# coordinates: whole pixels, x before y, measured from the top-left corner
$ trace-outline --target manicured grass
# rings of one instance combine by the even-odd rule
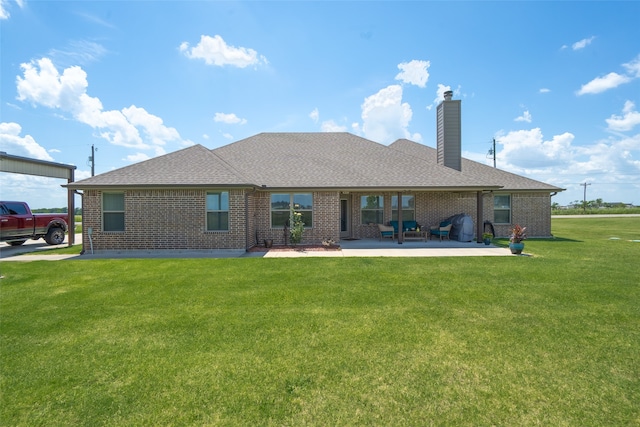
[[[1,263],[0,300],[0,425],[252,425],[640,425],[640,265],[640,242],[640,218],[554,219],[554,240],[527,240],[525,250],[531,257],[441,258],[378,258],[109,260]]]

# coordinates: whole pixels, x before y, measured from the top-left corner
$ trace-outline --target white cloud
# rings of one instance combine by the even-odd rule
[[[309,115],[309,117],[315,122],[313,123],[318,123],[319,119],[319,112],[318,108],[315,108]]]
[[[412,116],[412,111],[409,103],[402,103],[403,90],[401,85],[391,85],[368,97],[364,101],[362,105],[362,118],[363,120],[362,131],[366,138],[382,143],[390,143],[399,138],[411,138],[410,134],[407,128]]]
[[[86,92],[88,85],[87,74],[81,67],[75,66],[67,68],[60,74],[49,58],[43,58],[35,62],[20,64],[24,75],[17,77],[18,100],[30,102],[34,105],[39,105],[69,113],[76,120],[98,130],[99,135],[113,144],[130,148],[143,149],[155,148],[156,152],[164,152],[157,148],[172,140],[185,145],[176,129],[164,125],[162,119],[134,105],[120,110],[104,110],[101,101],[97,98],[89,96]],[[140,135],[141,130],[145,138]]]
[[[581,89],[576,93],[579,95],[600,93],[626,83],[630,82],[632,80],[630,77],[613,72],[612,72],[603,77],[598,77],[589,82],[581,87]]]
[[[324,132],[346,132],[347,130],[347,126],[345,126],[339,125],[332,120],[327,120],[329,121],[324,121],[321,125],[321,131]]]
[[[635,127],[635,126],[640,124],[640,112],[634,110],[635,104],[631,101],[627,100],[624,106],[622,111],[624,115],[612,115],[609,119],[605,119],[608,125],[608,130],[615,131],[629,131]]]
[[[5,0],[0,0],[0,19],[2,20],[7,19],[10,17],[10,13],[6,10],[5,5]]]
[[[591,36],[593,37],[586,38],[574,43],[571,48],[575,51],[576,50],[580,50],[584,48],[590,44],[595,38],[595,36]]]
[[[575,136],[568,132],[546,139],[538,127],[530,130],[514,131],[496,135],[496,141],[502,149],[498,148],[497,159],[499,168],[530,177],[563,188],[567,188],[567,192],[560,193],[557,197],[567,203],[578,198],[575,194],[582,196],[582,188],[575,183],[587,181],[594,183],[590,191],[600,190],[600,195],[589,196],[589,200],[600,197],[608,201],[638,202],[638,200],[629,200],[629,194],[635,194],[630,190],[616,191],[615,188],[627,188],[638,182],[637,178],[640,174],[640,133],[630,136],[615,133],[607,139],[585,144],[582,140],[579,144],[574,145]],[[478,153],[474,156],[464,156],[488,164],[485,153]],[[635,185],[640,192],[640,184]]]
[[[214,122],[230,124],[239,124],[243,125],[247,123],[247,120],[243,118],[239,118],[236,114],[232,113],[228,114],[222,113],[215,113],[214,120]]]
[[[49,52],[49,56],[59,65],[67,64],[68,65],[87,64],[98,60],[107,53],[107,50],[101,45],[95,42],[86,40],[74,40],[69,42],[65,48],[61,49],[51,49]]]
[[[623,66],[626,70],[628,75],[629,75],[634,78],[640,78],[640,55],[639,55],[634,59],[628,63],[623,64]]]
[[[109,29],[116,29],[117,27],[111,23],[97,16],[89,13],[78,11],[74,13],[79,16],[91,24],[96,24]]]
[[[267,64],[268,62],[264,56],[260,55],[253,49],[241,47],[228,46],[221,36],[217,35],[213,36],[202,35],[199,44],[191,48],[188,42],[183,42],[179,48],[189,59],[203,59],[207,65],[211,65],[222,66],[229,65],[241,68],[244,68],[250,65]]]
[[[162,119],[149,113],[144,109],[133,105],[129,107],[122,109],[122,112],[127,119],[132,125],[142,129],[147,137],[154,145],[161,146],[165,145],[167,141],[172,141],[179,140],[180,136],[175,128],[168,127],[164,126]]]
[[[605,182],[628,184],[631,181],[637,181],[637,177],[640,172],[640,133],[630,137],[613,137],[606,140],[598,141],[592,145],[583,147],[576,147],[575,152],[576,161],[571,165],[570,170],[575,173],[586,174],[592,173],[599,174],[601,180]]]
[[[20,136],[22,129],[19,124],[11,122],[2,122],[0,125],[0,150],[12,155],[38,159],[39,160],[54,161],[45,148],[38,144],[31,135]]]
[[[541,88],[539,91],[539,93],[547,93],[551,92],[551,90],[547,88]]]
[[[519,122],[524,122],[531,123],[532,119],[532,117],[529,111],[527,110],[523,112],[522,116],[520,116],[514,119],[514,121]]]
[[[6,6],[9,4],[9,0],[0,0],[0,20],[2,20],[9,19],[10,15],[9,11],[8,11]],[[23,8],[24,4],[24,0],[16,0],[15,3],[21,8]]]
[[[439,105],[444,99],[444,92],[452,90],[450,86],[441,84],[437,84],[436,96],[432,103],[426,107],[429,111],[435,106]],[[461,88],[459,85],[458,88],[454,90],[454,97],[459,97],[461,92]]]
[[[27,202],[32,209],[44,208],[61,207],[67,206],[68,193],[61,185],[66,184],[66,180],[21,174],[0,172],[0,181],[2,184],[0,187],[0,198],[3,200],[17,200]],[[75,175],[76,180],[82,179],[77,169]],[[79,207],[81,204],[77,196],[75,206]]]
[[[496,142],[504,147],[497,153],[497,157],[501,164],[505,165],[510,165],[510,169],[515,169],[519,171],[542,169],[563,163],[570,159],[570,150],[571,144],[574,139],[574,135],[567,132],[563,134],[554,136],[551,140],[545,141],[540,128],[536,128],[529,130],[512,131],[504,135],[496,137]]]
[[[133,163],[144,161],[149,159],[151,158],[147,155],[143,153],[136,153],[136,154],[125,156],[127,157],[122,160]]]
[[[627,63],[621,64],[626,71],[625,75],[612,72],[602,77],[598,77],[584,85],[581,88],[577,93],[577,95],[590,94],[594,94],[603,92],[629,82],[637,78],[640,78],[640,55],[639,55],[631,61]]]
[[[398,68],[402,71],[396,75],[395,79],[400,80],[404,83],[408,83],[423,88],[425,87],[429,77],[428,69],[430,66],[430,62],[428,61],[413,60],[407,63],[399,63]]]

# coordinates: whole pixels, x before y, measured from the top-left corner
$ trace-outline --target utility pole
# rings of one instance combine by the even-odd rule
[[[587,186],[591,185],[591,183],[586,183],[579,184],[584,187],[583,204],[583,212],[587,211],[586,210],[586,192]]]
[[[89,160],[91,167],[91,176],[93,177],[95,174],[95,151],[97,151],[97,150],[92,143],[91,150],[91,157],[90,155]]]
[[[493,140],[493,144],[492,148],[489,149],[488,155],[492,155],[493,157],[493,167],[496,168],[496,142],[494,137]]]

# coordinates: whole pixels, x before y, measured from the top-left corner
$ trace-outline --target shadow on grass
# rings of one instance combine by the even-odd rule
[[[526,242],[536,242],[557,243],[581,243],[585,241],[581,240],[559,237],[554,237],[550,238],[530,238],[524,241],[526,246]],[[495,239],[492,243],[496,246],[507,248],[509,247],[509,243],[508,239]]]

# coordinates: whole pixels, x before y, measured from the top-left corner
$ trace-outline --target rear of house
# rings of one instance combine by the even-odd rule
[[[445,218],[462,212],[472,217],[476,237],[480,240],[486,221],[491,221],[497,236],[506,236],[512,225],[518,223],[527,226],[530,236],[551,236],[551,196],[562,189],[465,159],[460,157],[460,101],[451,100],[449,95],[438,107],[437,149],[404,139],[387,146],[347,133],[262,133],[213,150],[198,145],[70,184],[69,188],[83,190],[83,243],[97,250],[182,249],[247,249],[269,238],[276,244],[284,244],[288,236],[285,230],[291,207],[300,212],[305,223],[303,243],[318,243],[325,240],[377,238],[378,226],[399,218],[415,221],[423,227],[437,225]]]

